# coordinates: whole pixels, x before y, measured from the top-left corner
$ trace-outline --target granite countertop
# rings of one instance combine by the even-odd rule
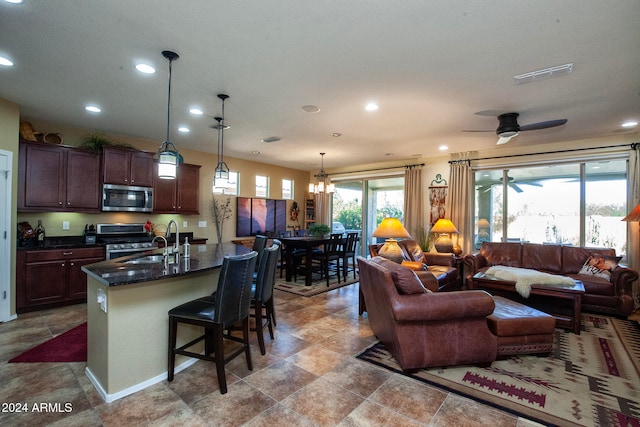
[[[224,255],[239,255],[247,253],[251,250],[243,246],[230,243],[218,244],[196,245],[191,246],[191,255],[188,259],[182,256],[182,249],[176,263],[173,255],[169,256],[169,263],[165,264],[162,260],[162,249],[155,250],[87,265],[83,266],[82,270],[89,275],[108,286],[119,286],[144,282],[148,282],[200,272],[220,267],[222,264]],[[159,255],[157,262],[145,262],[145,258],[151,255]]]

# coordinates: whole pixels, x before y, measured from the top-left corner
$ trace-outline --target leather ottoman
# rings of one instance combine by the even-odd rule
[[[492,314],[487,316],[488,326],[492,333],[498,337],[498,357],[515,354],[529,354],[550,352],[552,348],[556,321],[554,317],[538,310],[508,299],[498,296],[493,296],[495,308]]]

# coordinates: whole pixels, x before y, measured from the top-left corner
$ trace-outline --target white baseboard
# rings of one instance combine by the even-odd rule
[[[106,403],[110,403],[114,401],[122,398],[137,392],[158,383],[166,380],[168,374],[166,371],[156,376],[127,388],[114,393],[107,393],[106,391],[95,376],[87,366],[85,372],[90,381],[94,386],[99,394]],[[199,359],[190,359],[182,363],[175,368],[175,374],[195,364]]]

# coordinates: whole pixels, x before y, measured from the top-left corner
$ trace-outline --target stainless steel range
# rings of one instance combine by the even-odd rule
[[[97,243],[105,244],[106,255],[106,259],[109,260],[159,248],[156,242],[152,243],[153,237],[148,235],[144,228],[144,224],[128,224],[118,223],[116,224],[97,224],[96,239]]]

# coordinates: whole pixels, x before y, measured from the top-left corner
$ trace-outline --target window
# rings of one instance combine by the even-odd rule
[[[286,199],[291,200],[293,199],[294,189],[294,181],[289,179],[282,179],[282,199]]]
[[[265,198],[269,197],[269,177],[265,176],[256,175],[256,197],[261,197]]]
[[[239,194],[239,173],[230,171],[228,180],[224,181],[224,180],[216,182],[214,180],[213,191],[214,194],[237,195]]]
[[[507,169],[481,170],[475,172],[475,248],[479,249],[483,241],[513,241],[583,246],[612,247],[620,255],[626,254],[626,223],[621,220],[626,213],[627,159],[612,160],[520,167]]]

